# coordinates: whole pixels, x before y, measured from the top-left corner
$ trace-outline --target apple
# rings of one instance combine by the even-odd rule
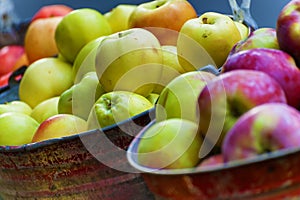
[[[105,37],[106,36],[100,36],[100,37],[93,40],[89,42],[80,50],[75,59],[73,64],[73,68],[72,72],[74,81],[75,84],[81,81],[81,80],[86,73],[90,72],[94,72],[96,71],[95,67],[95,63],[97,51],[98,47],[102,41]]]
[[[159,97],[159,94],[155,93],[150,93],[146,98],[154,105],[156,105],[156,103]]]
[[[4,87],[3,88],[7,86],[9,83],[9,79],[13,72],[10,72],[1,76],[0,77],[0,87]]]
[[[184,67],[187,67],[184,65],[190,65],[189,70],[199,69],[199,67],[192,63],[193,59],[201,63],[203,63],[202,59],[206,59],[205,52],[201,51],[199,56],[198,52],[195,56],[195,47],[188,51],[186,49],[190,48],[191,45],[189,40],[193,39],[195,41],[208,53],[213,60],[215,64],[218,68],[222,66],[234,45],[241,40],[241,36],[239,30],[232,19],[227,15],[215,12],[206,12],[196,18],[191,19],[185,22],[180,30],[177,43],[180,64]],[[210,62],[209,64],[214,64]]]
[[[239,51],[251,49],[256,48],[265,48],[276,49],[280,49],[279,46],[276,33],[276,29],[275,28],[267,27],[261,27],[251,32],[249,36],[246,39],[242,40],[236,44],[232,51],[232,53],[238,52]]]
[[[6,45],[8,46],[3,46],[0,50],[0,76],[6,75],[7,74],[13,71],[15,65],[18,59],[24,54],[25,50],[23,46],[21,45]]]
[[[197,102],[199,94],[206,84],[216,78],[216,75],[208,72],[202,71],[190,71],[192,72],[187,72],[180,75],[175,78],[169,82],[161,92],[156,105],[156,121],[162,121],[166,119],[175,118],[181,118],[189,120],[199,124],[199,119],[197,115],[198,112],[197,107]]]
[[[248,26],[243,23],[238,21],[234,21],[235,24],[240,33],[241,37],[241,40],[243,40],[247,39],[251,31],[249,30]]]
[[[162,47],[161,45],[163,59],[162,60],[163,69],[162,69],[160,81],[158,82],[152,92],[155,93],[160,94],[164,87],[173,79],[181,74],[185,73],[185,70],[181,66],[179,63],[177,56],[177,47],[172,45],[163,45]]]
[[[8,112],[16,112],[25,114],[30,115],[32,111],[32,108],[26,103],[22,101],[16,100],[12,100],[14,101],[5,102],[7,103],[0,104],[0,114],[2,114]]]
[[[73,11],[73,8],[69,6],[62,4],[50,4],[52,5],[47,5],[43,6],[37,10],[31,19],[31,23],[32,22],[38,19],[49,18],[59,16],[64,16],[70,12]]]
[[[60,23],[59,23],[55,32],[55,39],[58,50],[62,55],[64,57],[71,63],[73,63],[77,55],[83,46],[94,39],[104,35],[108,35],[112,33],[111,28],[108,22],[104,16],[98,11],[94,9],[90,8],[79,8],[81,9],[76,9],[64,16]]]
[[[157,170],[162,168],[167,169],[175,169],[190,168],[194,167],[199,163],[200,159],[198,156],[199,151],[202,144],[202,138],[197,132],[198,124],[188,120],[176,118],[174,118],[155,123],[145,130],[144,130],[142,135],[139,136],[139,143],[137,147],[137,162],[141,165]]]
[[[96,72],[89,72],[84,75],[84,76],[79,83],[75,84],[60,95],[58,103],[58,113],[74,114],[75,115],[87,120],[89,113],[95,102],[101,95],[105,93],[105,92],[99,82]]]
[[[109,11],[104,14],[104,16],[107,20],[110,25],[111,29],[112,29],[112,33],[116,33],[117,32],[126,30],[130,28],[129,25],[129,18],[137,6],[138,5],[128,4],[118,4],[117,6],[113,8]]]
[[[197,14],[193,6],[188,1],[184,0],[156,0],[139,4],[134,10],[131,15],[129,19],[129,28],[145,28],[150,31],[158,37],[162,45],[176,45],[175,41],[177,40],[178,33],[184,23],[188,20],[197,17]]]
[[[38,127],[32,139],[32,142],[38,142],[50,139],[63,137],[81,133],[85,131],[87,131],[87,122],[81,118],[77,116],[69,114],[57,114],[43,121]]]
[[[219,154],[216,154],[209,156],[205,158],[198,164],[196,168],[199,169],[203,170],[206,169],[211,169],[211,168],[220,166],[224,165],[224,157],[222,153],[217,153]]]
[[[37,122],[31,117],[27,114],[15,112],[7,112],[0,115],[0,145],[7,146],[17,146],[26,144],[31,143],[33,136],[39,125],[39,123]]]
[[[227,132],[236,122],[240,116],[252,108],[265,103],[276,102],[286,103],[286,97],[284,91],[277,81],[270,76],[263,72],[255,70],[241,70],[235,70],[221,74],[216,78],[205,85],[198,98],[199,114],[199,131],[210,143],[216,147],[220,147]]]
[[[29,65],[22,78],[20,82],[19,89],[19,98],[33,108],[42,101],[52,97],[58,96],[67,89],[73,85],[72,72],[72,65],[59,59],[55,57],[51,57],[45,58],[40,59]]]
[[[288,104],[297,108],[300,108],[300,71],[295,62],[293,58],[288,54],[281,50],[276,49],[264,48],[255,48],[238,52],[229,56],[222,69],[223,73],[234,70],[239,69],[248,69],[261,71],[266,73],[276,80],[280,84],[284,91],[287,99]]]
[[[100,44],[97,51],[95,68],[100,82],[106,92],[109,92],[117,90],[121,90],[133,92],[140,94],[146,97],[152,92],[156,84],[160,80],[162,69],[162,58],[163,60],[161,46],[157,38],[150,32],[141,28],[135,28],[112,34],[104,38]]]
[[[95,103],[91,110],[87,121],[88,123],[88,129],[103,128],[107,126],[115,124],[122,121],[130,118],[136,115],[153,108],[153,104],[145,97],[141,95],[132,92],[124,91],[114,91],[103,94],[98,99]]]
[[[48,118],[57,114],[58,114],[58,105],[59,97],[57,96],[55,97],[54,97],[44,100],[37,105],[33,108],[30,116],[35,119],[38,123],[41,123]]]
[[[300,66],[300,42],[298,38],[300,37],[300,32],[297,28],[300,20],[300,14],[299,9],[300,5],[299,0],[291,0],[283,7],[278,15],[276,27],[277,38],[280,49],[290,54],[295,60],[298,66]]]
[[[237,121],[235,125],[230,129],[224,139],[222,147],[222,152],[225,162],[250,158],[252,158],[262,154],[276,151],[282,149],[299,148],[300,144],[300,114],[298,110],[284,103],[269,103],[257,106],[243,114]]]
[[[42,58],[54,56],[58,54],[58,51],[57,46],[55,40],[55,31],[59,23],[62,19],[63,17],[59,17],[45,18],[36,20],[31,23],[30,24],[26,32],[24,40],[24,46],[29,63],[32,63],[37,60]]]

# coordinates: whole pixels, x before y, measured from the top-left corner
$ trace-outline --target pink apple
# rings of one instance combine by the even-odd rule
[[[223,66],[223,73],[234,70],[239,69],[248,69],[261,71],[266,73],[276,80],[281,86],[285,92],[288,104],[297,108],[300,108],[300,69],[296,65],[294,59],[288,54],[283,51],[275,49],[263,48],[255,48],[235,53],[229,56],[227,60]]]
[[[204,136],[213,144],[216,144],[216,147],[220,147],[222,143],[223,139],[227,132],[235,123],[240,116],[255,106],[270,102],[279,102],[286,103],[286,98],[283,90],[277,81],[268,75],[266,73],[254,70],[235,70],[219,75],[218,77],[207,83],[199,95],[198,102],[200,113],[199,131]]]
[[[300,112],[294,108],[286,104],[280,103],[268,103],[256,107],[250,110],[240,117],[235,124],[229,131],[225,137],[222,147],[222,152],[225,162],[236,160],[256,157],[258,155],[282,149],[300,147]]]
[[[54,17],[59,16],[64,16],[73,10],[74,9],[66,5],[60,4],[53,4],[51,5],[47,5],[40,8],[34,15],[31,20],[31,22],[37,20],[37,19],[46,18]]]
[[[299,41],[300,33],[299,25],[300,21],[300,0],[292,0],[286,4],[281,10],[277,19],[277,25],[276,27],[277,37],[280,49],[284,50],[285,51],[294,57],[298,66],[299,66],[300,62],[300,39]]]
[[[5,46],[0,49],[0,76],[2,76],[9,73],[13,71],[15,65],[19,58],[23,55],[25,51],[23,46],[19,45],[8,45],[6,46]]]

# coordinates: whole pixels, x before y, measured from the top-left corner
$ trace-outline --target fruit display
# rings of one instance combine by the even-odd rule
[[[276,28],[260,27],[256,29],[241,21],[236,21],[230,14],[212,11],[198,13],[188,0],[152,0],[138,4],[118,4],[105,13],[93,8],[85,7],[75,8],[62,4],[42,6],[32,17],[25,32],[24,45],[11,45],[0,48],[0,77],[6,80],[3,86],[9,87],[9,77],[23,66],[24,70],[17,82],[17,98],[0,104],[0,164],[0,198],[32,198],[83,199],[152,199],[156,198],[177,199],[210,199],[224,193],[224,198],[246,198],[272,195],[280,188],[280,197],[289,197],[285,189],[298,191],[299,179],[287,174],[292,172],[300,178],[300,171],[293,166],[300,163],[291,153],[297,153],[300,148],[299,134],[300,116],[300,68],[298,61],[296,36],[292,29],[297,20],[291,18],[298,15],[295,7],[300,0],[293,0],[284,7],[278,17]],[[277,168],[282,170],[279,180],[275,181],[273,171],[278,173]],[[38,181],[38,186],[23,183]],[[9,179],[14,175],[21,183]],[[265,172],[266,178],[259,180]],[[261,174],[255,174],[256,167]],[[255,183],[249,185],[248,179]],[[228,182],[232,182],[232,187],[228,186]],[[124,197],[116,196],[127,193]],[[284,161],[286,166],[280,166]],[[241,179],[237,173],[242,173]]]

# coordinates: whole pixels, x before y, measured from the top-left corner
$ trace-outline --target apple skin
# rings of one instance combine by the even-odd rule
[[[206,169],[211,169],[211,168],[224,165],[224,155],[223,157],[222,153],[217,154],[213,155],[212,155],[205,158],[200,162],[196,168],[199,169],[203,170]]]
[[[90,112],[87,122],[88,122],[88,129],[103,128],[107,126],[115,124],[122,121],[130,118],[136,115],[153,108],[153,104],[145,97],[141,95],[132,92],[124,91],[112,91],[101,95],[94,105]]]
[[[2,47],[0,50],[0,76],[6,75],[7,74],[13,71],[15,65],[18,59],[23,55],[25,51],[24,46],[18,45],[9,45]]]
[[[265,27],[261,27],[263,28],[259,28],[251,32],[249,36],[246,39],[242,40],[235,45],[231,53],[235,53],[240,51],[245,50],[256,48],[265,48],[276,49],[280,49],[278,42],[275,28]]]
[[[59,97],[57,96],[45,100],[41,102],[33,108],[31,113],[30,116],[35,119],[38,123],[41,123],[48,118],[57,114],[58,114],[58,105]]]
[[[57,17],[45,18],[36,20],[30,24],[26,32],[24,40],[24,46],[29,63],[32,63],[37,60],[42,58],[54,56],[58,54],[58,50],[55,39],[55,32],[58,25],[62,19],[63,17],[59,16]]]
[[[73,8],[66,5],[60,4],[54,4],[52,5],[47,5],[42,7],[37,11],[36,12],[31,19],[31,23],[32,22],[38,19],[49,18],[59,16],[64,16],[70,12],[73,11]]]
[[[129,19],[129,28],[145,28],[149,30],[158,37],[162,45],[176,45],[175,41],[177,40],[178,33],[185,22],[190,19],[197,17],[197,14],[193,6],[188,1],[184,0],[156,0],[139,4],[136,8],[132,13]]]
[[[213,12],[206,12],[199,16],[199,17],[188,20],[185,22],[180,30],[177,43],[178,53],[183,59],[187,59],[194,56],[194,51],[190,51],[192,55],[181,55],[188,47],[184,48],[181,46],[184,46],[186,42],[186,37],[195,40],[211,57],[218,68],[222,66],[230,52],[236,43],[241,40],[241,35],[233,20],[227,15],[219,13]],[[189,64],[192,65],[191,70],[199,68],[191,63]],[[182,63],[182,59],[179,59],[180,64],[183,66],[187,65],[187,63]],[[198,59],[203,57],[196,56]]]
[[[197,114],[198,113],[197,102],[199,94],[206,84],[216,78],[216,75],[208,72],[202,71],[192,71],[181,74],[169,82],[161,92],[156,105],[156,119],[158,122],[166,119],[175,118],[181,118],[189,120],[199,124],[199,118]]]
[[[111,34],[111,28],[108,22],[104,16],[98,11],[94,9],[88,8],[79,8],[81,9],[76,9],[64,16],[60,23],[58,25],[55,32],[55,39],[58,50],[62,55],[66,59],[71,63],[73,63],[77,55],[83,46],[89,42],[101,36]]]
[[[33,136],[39,125],[40,124],[33,119],[33,118],[28,115],[23,113],[12,112],[8,112],[0,115],[0,145],[7,146],[16,146],[31,143]]]
[[[129,25],[129,19],[132,13],[135,9],[137,6],[138,5],[128,4],[118,4],[118,5],[108,12],[104,14],[105,19],[106,18],[110,25],[112,30],[112,33],[116,33],[117,32],[126,30],[130,28]]]
[[[241,39],[242,40],[243,40],[247,39],[250,33],[250,31],[248,27],[249,26],[247,26],[243,23],[238,21],[234,21],[235,24],[240,33]]]
[[[29,65],[22,78],[19,87],[19,98],[33,108],[42,101],[52,97],[58,96],[67,89],[73,85],[72,72],[72,66],[70,63],[64,62],[58,58],[54,57],[44,58],[40,59]]]
[[[42,122],[38,127],[38,128],[34,134],[32,141],[33,143],[42,141],[50,139],[63,137],[81,133],[82,132],[87,131],[87,122],[81,118],[74,115],[68,114],[59,114],[52,116]]]
[[[2,114],[8,112],[16,112],[25,114],[30,115],[32,111],[32,108],[26,103],[22,101],[16,100],[8,102],[1,104],[0,105],[0,114]]]
[[[284,91],[287,99],[287,103],[293,107],[300,108],[300,71],[295,62],[293,58],[288,54],[281,50],[276,49],[262,48],[255,48],[235,53],[229,56],[222,69],[223,73],[234,70],[239,69],[247,69],[260,71],[264,72],[276,80],[280,84]]]
[[[300,146],[300,113],[295,108],[283,103],[268,103],[266,104],[260,105],[248,111],[241,116],[233,127],[229,131],[225,137],[222,147],[222,153],[226,162],[256,157],[261,154],[267,153],[282,149],[297,148]]]
[[[196,166],[200,160],[198,156],[199,151],[202,144],[202,140],[201,136],[197,133],[198,125],[191,121],[177,118],[173,118],[158,122],[155,123],[147,129],[145,130],[144,134],[140,137],[140,141],[138,145],[137,152],[137,159],[138,163],[144,166],[148,167],[153,168],[153,170],[164,168],[165,169],[174,169],[191,168]]]
[[[106,92],[109,92],[119,90],[134,92],[142,95],[146,97],[152,92],[156,84],[160,80],[162,69],[162,61],[163,57],[160,43],[156,37],[151,32],[141,28],[134,28],[106,36],[100,44],[97,51],[95,68],[100,82]]]
[[[205,137],[216,147],[220,147],[225,136],[228,131],[242,114],[254,107],[265,103],[276,102],[286,103],[286,97],[284,91],[277,81],[268,75],[266,73],[254,70],[234,70],[223,74],[222,74],[213,80],[207,83],[201,92],[198,99],[198,104],[200,112],[199,131]]]
[[[300,14],[299,10],[300,6],[300,1],[298,0],[292,0],[284,6],[281,10],[278,16],[277,20],[276,29],[277,37],[280,49],[281,49],[291,55],[295,60],[298,66],[300,66],[300,43],[299,39],[300,35],[300,31],[298,27],[298,25],[300,21]]]
[[[87,72],[83,77],[80,82],[79,82],[75,84],[60,95],[58,103],[58,113],[74,114],[75,115],[87,120],[89,113],[95,102],[101,95],[105,93],[105,92],[99,82],[96,72]]]
[[[168,83],[176,77],[186,72],[182,66],[179,63],[177,55],[177,47],[172,45],[163,45],[161,46],[163,59],[162,61],[163,69],[162,69],[160,81],[157,83],[152,92],[155,93],[160,94],[161,92]]]

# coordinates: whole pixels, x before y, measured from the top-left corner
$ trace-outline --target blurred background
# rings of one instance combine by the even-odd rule
[[[59,4],[63,3],[74,8],[88,7],[98,9],[101,13],[105,13],[115,6],[122,3],[125,4],[139,4],[143,2],[147,2],[151,0],[147,0],[111,0],[107,1],[95,0],[65,0],[61,1],[55,0],[44,0],[40,1],[34,0],[12,0],[15,6],[15,10],[19,18],[23,19],[30,18],[41,6],[49,4]],[[256,21],[259,27],[276,27],[276,21],[279,13],[283,6],[291,0],[252,0],[251,8],[251,12],[253,17]],[[227,0],[189,0],[190,3],[195,7],[199,14],[208,11],[215,11],[228,14],[232,14]]]

